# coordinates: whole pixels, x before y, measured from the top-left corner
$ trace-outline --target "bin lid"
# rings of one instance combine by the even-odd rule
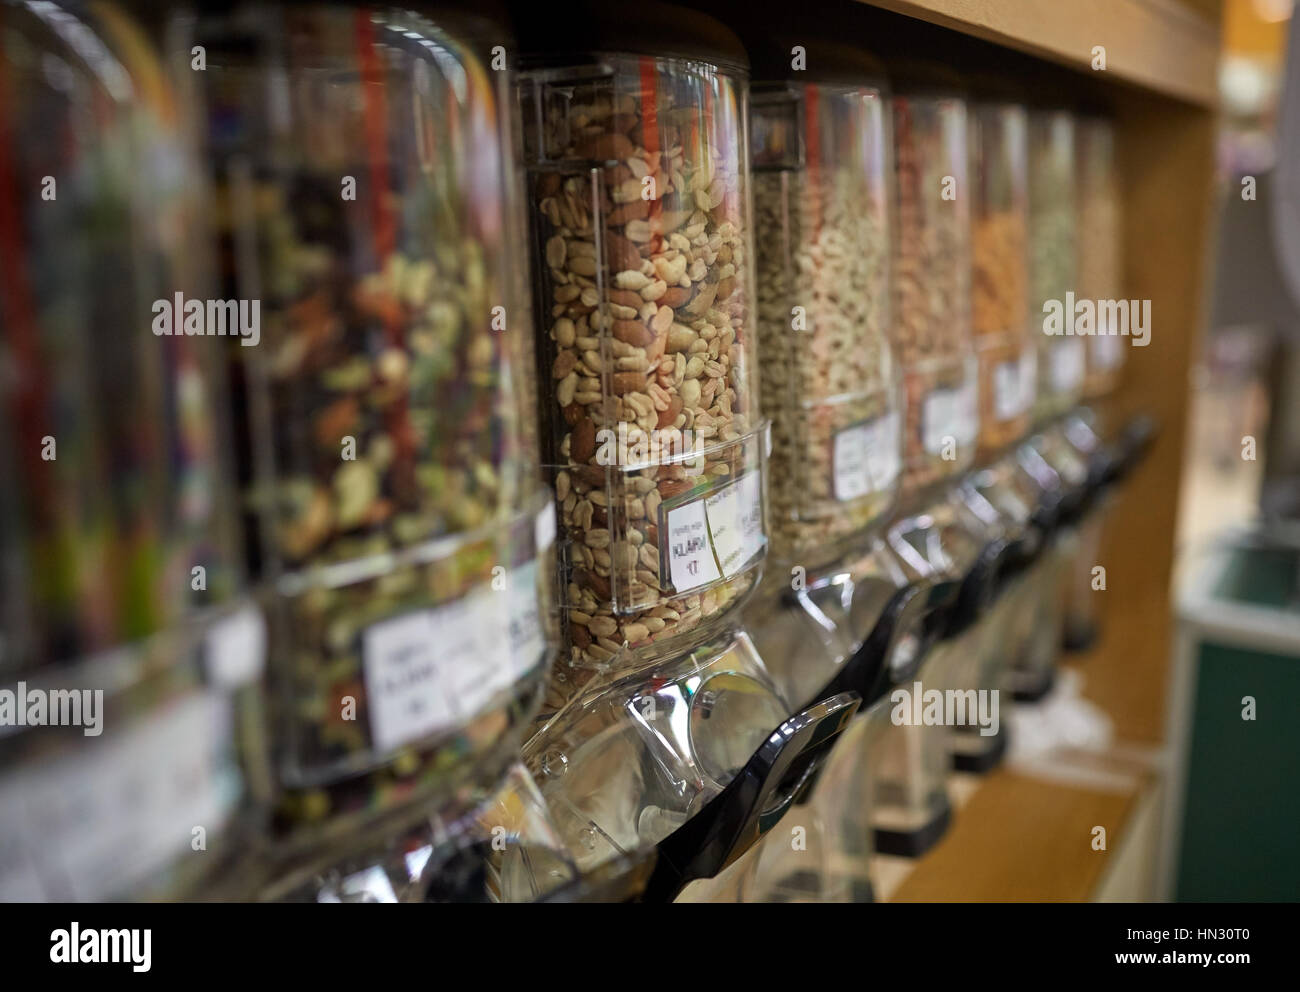
[[[653,0],[640,0],[632,7],[584,0],[561,7],[517,0],[510,4],[513,27],[520,44],[521,64],[529,69],[588,64],[596,54],[624,54],[700,60],[734,72],[748,72],[748,55],[738,37],[719,21],[698,11]]]

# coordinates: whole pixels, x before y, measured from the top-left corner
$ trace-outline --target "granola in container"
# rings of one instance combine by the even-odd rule
[[[1051,419],[1065,412],[1079,400],[1086,369],[1086,339],[1074,333],[1074,314],[1065,310],[1068,292],[1073,300],[1079,296],[1076,243],[1077,228],[1074,117],[1066,110],[1037,108],[1030,111],[1029,138],[1030,310],[1036,329],[1038,377],[1037,396],[1033,411],[1036,422]],[[1060,310],[1060,320],[1051,321],[1053,304]]]
[[[526,54],[521,94],[534,253],[544,455],[556,495],[563,571],[562,616],[565,647],[546,708],[553,709],[596,676],[623,674],[705,634],[728,615],[756,583],[767,544],[763,466],[769,441],[759,414],[754,350],[747,145],[745,129],[746,75],[742,64],[701,52],[672,56],[599,50],[572,55],[546,48]],[[651,51],[653,33],[627,43],[633,51]],[[542,45],[538,31],[520,35]]]
[[[891,186],[888,106],[883,77],[864,74],[860,82],[791,82],[756,85],[751,109],[754,180],[758,322],[765,410],[772,417],[772,451],[769,476],[770,520],[775,552],[788,559],[830,554],[839,542],[871,525],[892,503],[899,479],[901,426],[896,375],[888,334],[891,306],[889,223]],[[819,78],[821,49],[814,49],[811,79]]]

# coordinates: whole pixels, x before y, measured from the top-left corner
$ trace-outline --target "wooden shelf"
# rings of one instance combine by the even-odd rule
[[[1103,877],[1120,848],[1119,843],[1146,780],[1143,774],[1078,773],[1056,782],[1000,768],[978,783],[968,800],[959,806],[948,834],[933,851],[914,865],[885,899],[890,902],[1084,902],[1096,897]],[[1093,850],[1093,830],[1100,825],[1106,829],[1107,851]]]
[[[1204,107],[1216,104],[1220,30],[1213,3],[1197,0],[1040,0],[863,0],[871,5],[913,17],[1090,73],[1094,46],[1103,46],[1106,51],[1106,75],[1164,95]]]

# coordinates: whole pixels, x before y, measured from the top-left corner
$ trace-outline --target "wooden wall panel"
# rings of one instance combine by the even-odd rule
[[[1212,209],[1214,122],[1208,111],[1136,93],[1120,103],[1120,154],[1124,203],[1125,282],[1129,298],[1152,300],[1151,345],[1129,350],[1125,382],[1115,404],[1121,413],[1148,411],[1160,422],[1159,439],[1145,462],[1123,487],[1105,534],[1099,562],[1107,568],[1108,588],[1102,595],[1103,642],[1082,663],[1086,694],[1112,715],[1120,739],[1154,744],[1162,741],[1167,673],[1172,647],[1171,577],[1175,550],[1176,519],[1187,428],[1190,375],[1201,332]]]

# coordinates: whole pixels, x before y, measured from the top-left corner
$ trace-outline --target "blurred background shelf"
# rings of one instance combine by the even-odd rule
[[[1210,106],[1216,102],[1219,46],[1219,0],[1104,0],[1033,2],[1022,0],[865,0],[872,5],[914,17],[1070,67],[1092,72],[1093,46],[1105,47],[1106,72],[1118,79],[1195,105]]]
[[[1063,772],[1058,782],[1004,768],[985,778],[960,807],[948,836],[889,891],[888,866],[881,873],[885,899],[892,902],[962,901],[967,902],[1076,902],[1094,900],[1102,891],[1110,868],[1124,850],[1130,827],[1150,780],[1146,775],[1117,769]],[[1106,850],[1093,849],[1094,828],[1106,829]]]
[[[1174,620],[1166,598],[1174,577],[1180,490],[1188,462],[1191,383],[1208,321],[1208,268],[1214,225],[1220,48],[1227,10],[1219,0],[862,0],[872,6],[957,33],[951,43],[981,50],[995,45],[991,62],[1015,52],[1059,68],[1064,86],[1096,94],[1115,110],[1119,131],[1125,296],[1152,304],[1151,347],[1129,349],[1125,380],[1110,412],[1119,420],[1143,410],[1159,423],[1157,442],[1114,506],[1097,559],[1111,578],[1100,607],[1102,638],[1088,652],[1066,659],[1081,678],[1081,695],[1104,712],[1114,730],[1110,747],[1088,757],[1073,753],[1029,770],[1011,765],[980,779],[957,775],[949,784],[955,812],[948,836],[919,862],[878,857],[871,872],[881,901],[1072,901],[1158,898],[1155,868],[1160,806],[1170,763],[1167,703]],[[1107,851],[1092,850],[1091,829],[1106,827]],[[1106,71],[1092,70],[1093,46],[1106,47]]]

